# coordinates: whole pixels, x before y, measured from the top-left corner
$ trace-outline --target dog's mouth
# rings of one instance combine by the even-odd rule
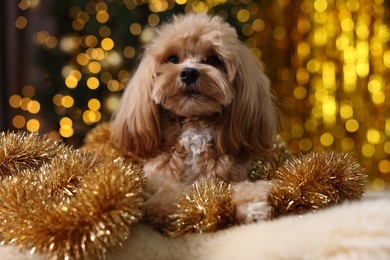
[[[201,95],[201,94],[196,88],[194,85],[195,84],[185,84],[183,87],[183,93],[182,91],[183,96],[191,98],[193,98],[193,97]]]

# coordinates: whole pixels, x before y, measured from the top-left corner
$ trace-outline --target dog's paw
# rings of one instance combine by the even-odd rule
[[[233,195],[234,201],[236,205],[236,212],[235,216],[238,223],[243,224],[251,223],[260,221],[265,220],[269,218],[271,208],[267,201],[267,197],[273,185],[268,182],[261,181],[253,183],[246,182],[237,184],[233,186]]]
[[[268,219],[269,214],[270,212],[270,208],[267,202],[256,202],[252,203],[248,203],[243,205],[238,206],[236,210],[236,219],[241,223],[251,223],[260,221]]]

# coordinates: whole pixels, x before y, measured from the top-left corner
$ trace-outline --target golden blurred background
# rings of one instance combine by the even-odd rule
[[[119,100],[120,95],[137,63],[137,56],[141,51],[142,44],[150,40],[154,28],[176,13],[206,11],[223,17],[236,28],[241,38],[265,64],[266,74],[270,77],[282,116],[280,133],[293,153],[316,151],[334,151],[350,153],[357,156],[370,175],[370,189],[381,191],[390,187],[390,32],[389,28],[390,3],[383,0],[263,0],[202,0],[120,0],[115,1],[79,0],[64,1],[22,0],[15,3],[17,14],[11,22],[15,30],[24,35],[24,41],[20,48],[30,45],[36,45],[35,58],[31,66],[39,66],[40,80],[23,80],[5,97],[9,113],[8,128],[49,133],[52,137],[65,139],[67,143],[78,146],[85,132],[98,123],[109,119]],[[36,23],[45,16],[49,23]]]

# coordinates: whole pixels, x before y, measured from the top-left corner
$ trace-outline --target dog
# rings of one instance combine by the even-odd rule
[[[232,185],[233,197],[237,208],[236,213],[237,222],[248,223],[266,218],[268,211],[266,200],[267,194],[272,187],[268,182],[248,183],[248,171],[253,157],[271,148],[276,134],[276,112],[270,87],[270,82],[263,72],[262,64],[239,39],[235,29],[218,16],[211,16],[204,13],[192,13],[173,17],[172,21],[159,27],[151,41],[145,47],[143,55],[138,67],[128,83],[112,123],[111,139],[114,144],[125,152],[144,160],[144,170],[146,177],[146,219],[156,226],[165,222],[167,216],[176,210],[175,200],[192,184],[204,178],[218,178]]]

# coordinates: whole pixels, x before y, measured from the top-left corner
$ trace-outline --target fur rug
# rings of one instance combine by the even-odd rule
[[[385,260],[390,259],[390,197],[388,193],[377,198],[369,198],[362,201],[347,203],[313,213],[297,216],[282,217],[272,221],[235,227],[214,233],[198,234],[172,239],[163,236],[148,226],[141,224],[137,224],[132,227],[132,233],[122,249],[116,252],[112,252],[108,258],[114,260],[158,260],[162,259],[199,260],[205,259],[212,260],[238,260],[265,259],[269,260],[278,259],[317,259],[340,259]],[[32,255],[28,252],[19,252],[16,248],[8,246],[1,246],[0,251],[1,260],[16,259],[45,259],[36,254]]]

